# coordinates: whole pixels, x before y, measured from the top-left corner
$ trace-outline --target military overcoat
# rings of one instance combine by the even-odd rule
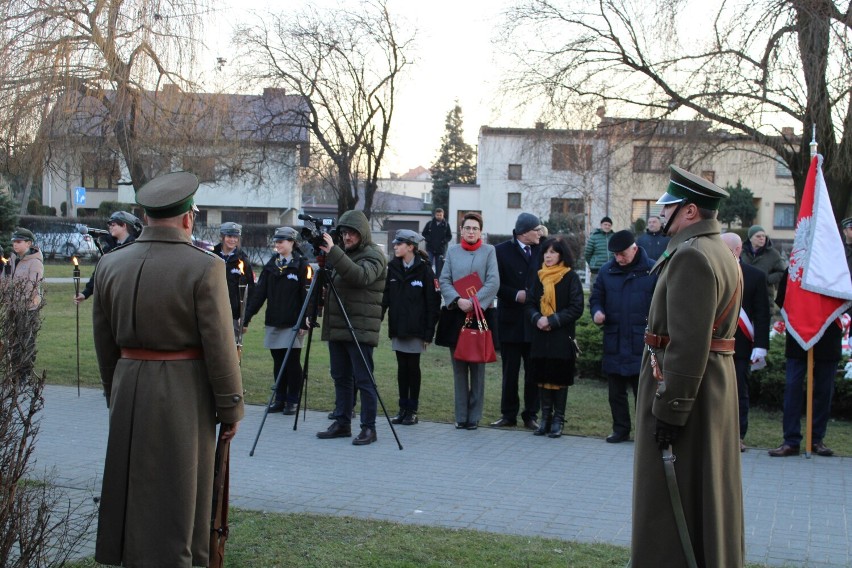
[[[655,265],[659,277],[649,310],[648,327],[652,333],[671,337],[668,346],[655,351],[665,380],[665,390],[658,395],[658,382],[653,378],[648,350],[643,357],[637,401],[637,429],[635,446],[632,551],[632,568],[687,565],[678,535],[660,451],[654,439],[656,419],[683,427],[672,449],[677,458],[674,465],[690,537],[699,566],[735,568],[744,565],[744,529],[739,434],[737,384],[732,351],[710,352],[710,338],[732,338],[736,329],[741,294],[739,265],[720,237],[720,224],[715,220],[702,220],[679,231],[671,240],[664,255]],[[732,298],[734,303],[713,333],[714,322],[724,313]]]
[[[109,565],[189,567],[207,566],[217,421],[235,423],[243,417],[242,382],[233,340],[233,330],[223,260],[192,246],[188,237],[177,228],[148,226],[135,242],[102,257],[97,268],[93,308],[94,339],[102,381],[109,403],[109,435],[102,487],[95,560]],[[204,359],[171,361],[144,361],[119,358],[121,347],[173,352],[201,347]]]

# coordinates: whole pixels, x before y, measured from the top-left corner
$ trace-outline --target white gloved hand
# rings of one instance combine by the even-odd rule
[[[752,351],[750,359],[753,363],[765,358],[767,354],[767,350],[763,348],[759,348],[755,347]]]

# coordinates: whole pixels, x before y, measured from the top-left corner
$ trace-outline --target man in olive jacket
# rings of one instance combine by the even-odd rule
[[[674,236],[653,270],[659,276],[650,307],[637,401],[637,429],[635,438],[632,549],[632,567],[687,566],[685,548],[692,550],[700,567],[740,567],[744,565],[744,522],[739,440],[737,384],[733,358],[734,342],[741,297],[741,276],[737,262],[720,237],[720,224],[715,218],[720,200],[727,195],[724,190],[705,180],[672,165],[670,185],[658,204],[663,205],[664,231]],[[673,505],[672,493],[668,487],[666,468],[674,471],[682,506]],[[686,539],[679,534],[676,509],[682,510]],[[677,459],[663,461],[663,454],[670,451]]]
[[[369,221],[362,211],[348,211],[340,217],[337,230],[341,237],[343,248],[336,246],[328,233],[324,233],[325,246],[320,247],[327,255],[327,261],[333,271],[332,280],[354,329],[357,343],[353,339],[337,300],[331,292],[327,293],[323,320],[322,339],[328,342],[330,361],[330,372],[335,385],[335,400],[334,421],[327,430],[316,434],[321,439],[351,437],[351,417],[353,402],[353,387],[358,389],[361,395],[361,432],[353,441],[353,445],[367,445],[377,440],[375,425],[377,410],[377,394],[370,376],[373,370],[373,350],[378,344],[382,315],[382,302],[387,270],[387,259],[380,247],[372,242]]]
[[[103,256],[97,267],[93,300],[93,326],[95,347],[109,412],[109,434],[102,486],[95,558],[99,563],[132,567],[165,566],[183,568],[208,565],[217,421],[222,423],[220,437],[230,440],[244,414],[242,383],[233,334],[224,263],[213,254],[191,246],[194,217],[192,197],[198,186],[198,179],[185,171],[156,177],[138,190],[137,202],[145,208],[148,224],[136,241]]]

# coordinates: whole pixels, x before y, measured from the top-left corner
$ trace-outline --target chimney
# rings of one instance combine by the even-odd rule
[[[794,135],[794,128],[792,127],[782,127],[781,132],[782,136],[786,138],[792,138]]]
[[[596,110],[596,115],[601,119],[605,118],[606,111],[605,106],[598,106]]]
[[[285,96],[285,88],[280,88],[266,87],[263,91],[263,99],[277,98],[281,98]]]
[[[543,130],[545,127],[545,123],[543,122],[536,122],[535,125],[535,129],[538,130]]]
[[[177,85],[173,83],[167,83],[162,85],[161,93],[172,95],[177,95],[180,91]]]

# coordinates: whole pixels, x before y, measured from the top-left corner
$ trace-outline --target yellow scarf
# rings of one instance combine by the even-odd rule
[[[561,260],[559,263],[551,267],[543,266],[537,273],[540,280],[543,286],[544,292],[540,302],[540,310],[542,315],[546,317],[552,315],[556,310],[556,305],[555,286],[571,269],[565,266]]]

